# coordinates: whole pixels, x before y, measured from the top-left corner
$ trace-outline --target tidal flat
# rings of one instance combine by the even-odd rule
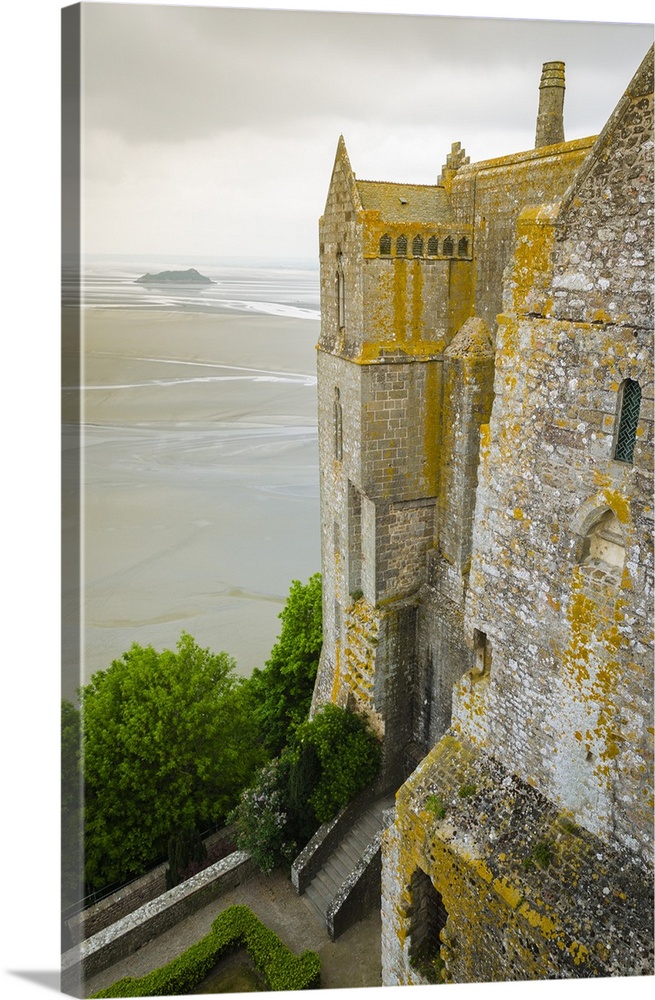
[[[104,669],[134,642],[172,648],[184,629],[204,647],[232,654],[243,676],[265,662],[280,630],[279,616],[292,579],[304,581],[320,568],[315,359],[317,320],[271,315],[98,307],[82,310],[81,473],[82,684],[97,670]],[[75,420],[75,386],[64,386],[64,428]],[[64,591],[64,629],[76,630],[74,593]],[[77,525],[64,523],[64,539],[72,544]]]

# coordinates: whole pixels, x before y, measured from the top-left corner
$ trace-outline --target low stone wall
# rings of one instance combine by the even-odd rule
[[[248,853],[237,851],[177,886],[160,895],[68,951],[62,956],[61,991],[77,996],[81,982],[126,956],[220,896],[251,878],[258,871]]]
[[[66,920],[71,943],[75,945],[99,932],[167,891],[166,881],[167,861],[143,876],[131,882],[98,902]],[[217,831],[203,841],[208,853],[216,848],[231,852],[236,849],[235,826],[229,826]]]

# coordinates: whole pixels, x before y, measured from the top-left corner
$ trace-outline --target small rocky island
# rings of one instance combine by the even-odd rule
[[[156,274],[152,274],[148,273],[137,279],[135,283],[157,284],[164,283],[208,284],[215,283],[213,280],[201,274],[194,268],[190,268],[186,270],[175,270],[163,271]]]

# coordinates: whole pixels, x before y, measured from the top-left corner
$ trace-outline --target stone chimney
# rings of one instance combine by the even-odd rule
[[[565,86],[564,70],[565,64],[558,61],[543,63],[540,87],[539,107],[536,128],[535,149],[564,141],[563,110]]]

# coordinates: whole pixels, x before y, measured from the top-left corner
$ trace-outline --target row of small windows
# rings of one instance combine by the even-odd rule
[[[424,256],[426,244],[422,236],[416,235],[412,241],[412,254],[415,258]],[[380,255],[390,256],[392,252],[392,238],[388,233],[380,237],[379,249]],[[395,249],[397,256],[406,256],[408,249],[408,239],[406,235],[401,235],[396,238]],[[443,240],[441,252],[442,256],[455,256],[455,241],[453,237],[449,236]],[[435,236],[430,236],[427,241],[427,256],[439,256],[439,239]],[[457,243],[457,256],[466,257],[469,253],[469,241],[467,237],[461,237]]]

